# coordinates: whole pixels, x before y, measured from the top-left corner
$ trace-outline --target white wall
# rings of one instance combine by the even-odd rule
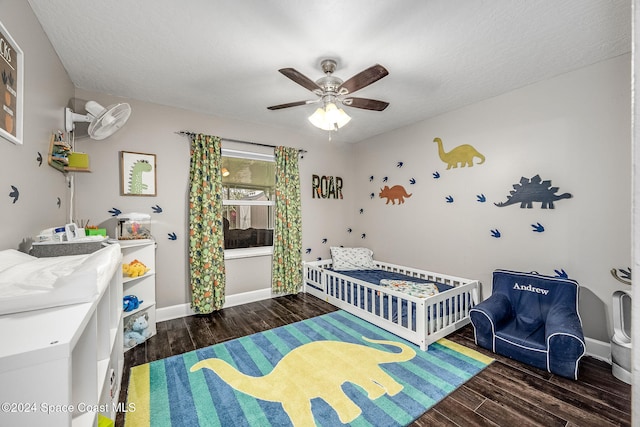
[[[117,98],[105,94],[77,90],[75,104],[83,105],[83,101],[92,99],[106,106],[115,102],[130,102],[133,112],[127,124],[114,135],[102,141],[94,141],[87,138],[76,140],[76,150],[87,152],[90,157],[91,173],[76,175],[76,210],[78,218],[88,219],[95,225],[111,219],[110,209],[117,208],[122,212],[144,212],[152,215],[152,233],[158,241],[156,287],[158,309],[189,303],[190,299],[187,243],[188,218],[187,210],[189,155],[189,139],[174,132],[182,130],[194,131],[233,139],[301,148],[308,150],[300,161],[303,217],[303,238],[305,243],[319,236],[318,230],[329,224],[336,229],[345,229],[348,203],[344,201],[311,201],[311,177],[312,173],[329,174],[347,170],[349,148],[329,143],[324,135],[314,140],[281,129],[257,125],[134,100]],[[157,197],[120,196],[119,165],[119,154],[121,150],[155,154],[157,161]],[[269,288],[271,273],[270,256],[255,258],[227,260],[227,296]],[[261,152],[262,148],[244,144],[228,144],[223,142],[223,146]],[[156,215],[150,207],[159,205],[164,211]],[[168,240],[168,233],[176,233],[177,241]],[[305,256],[315,258],[315,252]]]
[[[28,251],[32,238],[45,228],[65,224],[68,213],[68,193],[64,175],[46,164],[51,133],[63,127],[63,110],[74,91],[73,85],[30,7],[26,1],[0,0],[1,20],[7,30],[24,53],[24,110],[23,145],[16,145],[0,137],[0,155],[3,160],[0,175],[0,217],[2,221],[0,228],[0,249],[10,248]],[[8,195],[12,190],[11,186],[15,186],[20,193],[16,203]],[[39,154],[43,157],[42,166],[37,160]],[[60,207],[56,204],[59,196],[61,200]]]
[[[357,227],[350,244],[365,245],[358,237],[366,232],[366,245],[372,248],[379,259],[481,280],[485,296],[490,294],[492,270],[502,268],[553,275],[555,270],[563,269],[581,284],[581,310],[586,336],[608,343],[611,332],[611,292],[626,287],[611,277],[611,268],[629,268],[630,261],[630,54],[620,57],[514,91],[357,144],[354,154],[357,192],[355,210],[364,209],[363,215],[352,212]],[[530,178],[537,174],[559,188],[558,193],[570,192],[573,198],[556,202],[555,209],[542,210],[537,202],[532,209],[522,209],[518,206],[495,207],[494,203],[503,201],[521,177]],[[442,138],[446,152],[461,144],[470,144],[487,157],[484,164],[448,170],[438,155],[434,137]],[[388,185],[402,184],[413,195],[402,205],[387,205],[378,196],[384,176],[388,176]],[[546,228],[543,233],[533,232],[531,225],[539,222]],[[495,228],[501,232],[500,239],[490,235]],[[479,194],[486,195],[486,203],[476,201]],[[453,203],[447,203],[445,197],[453,196]],[[405,162],[401,169],[396,166],[399,161]],[[432,178],[439,171],[440,179]]]

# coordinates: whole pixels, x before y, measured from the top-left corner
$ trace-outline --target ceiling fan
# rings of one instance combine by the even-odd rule
[[[315,82],[293,68],[283,68],[278,71],[293,81],[316,94],[318,98],[314,100],[299,101],[267,107],[270,111],[322,102],[322,106],[309,119],[314,125],[326,130],[335,130],[345,125],[351,119],[342,109],[338,108],[337,103],[345,106],[376,111],[382,111],[388,107],[388,102],[366,98],[352,97],[351,94],[379,80],[388,75],[388,71],[382,66],[377,64],[366,69],[345,81],[333,75],[337,65],[336,60],[326,59],[320,63],[325,76]]]

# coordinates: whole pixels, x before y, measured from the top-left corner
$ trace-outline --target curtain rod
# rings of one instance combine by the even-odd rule
[[[276,148],[276,146],[274,145],[267,144],[249,141],[240,140],[221,137],[220,138],[220,139],[225,141],[239,143],[249,144],[259,146],[272,148]],[[189,136],[193,136],[197,134],[195,132],[187,131],[179,131],[174,133]],[[298,149],[299,154],[303,154],[307,152],[306,150],[302,149]]]

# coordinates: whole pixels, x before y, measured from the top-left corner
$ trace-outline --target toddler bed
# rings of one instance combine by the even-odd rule
[[[419,346],[422,350],[426,350],[428,345],[464,326],[470,322],[469,312],[479,301],[479,285],[478,281],[373,260],[372,251],[366,248],[339,248],[331,247],[332,259],[304,262],[304,291],[322,299],[341,309],[345,310],[397,335]]]

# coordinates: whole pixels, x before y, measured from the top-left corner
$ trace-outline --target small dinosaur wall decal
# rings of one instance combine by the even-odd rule
[[[379,195],[380,198],[387,198],[386,205],[390,202],[395,205],[395,200],[398,200],[398,204],[404,204],[404,197],[408,198],[412,196],[412,194],[407,193],[404,187],[400,185],[396,185],[391,187],[386,186],[383,188],[381,188]]]
[[[461,145],[454,148],[448,152],[444,151],[442,140],[437,137],[433,140],[438,144],[438,153],[441,160],[445,163],[447,163],[447,169],[453,168],[457,168],[460,162],[462,168],[466,166],[473,167],[473,158],[477,156],[480,160],[478,164],[484,163],[485,157],[472,146],[468,144]]]
[[[142,182],[142,175],[143,173],[152,171],[152,165],[148,161],[144,160],[137,160],[132,166],[130,171],[129,180],[129,193],[134,194],[142,194],[144,190],[145,190],[149,187]]]
[[[299,346],[283,356],[270,373],[260,377],[249,376],[239,371],[224,360],[217,358],[210,358],[199,361],[190,368],[190,372],[195,372],[203,368],[211,370],[232,387],[239,391],[262,400],[280,403],[294,426],[314,426],[315,422],[311,407],[311,399],[320,398],[327,402],[336,412],[343,423],[348,423],[356,419],[362,412],[361,408],[346,395],[342,389],[342,384],[350,382],[362,388],[372,401],[386,394],[393,396],[400,392],[405,387],[380,368],[379,364],[403,362],[413,359],[416,354],[415,350],[403,343],[391,341],[377,340],[362,337],[365,341],[393,346],[401,349],[399,353],[385,351],[359,344],[335,341],[316,341]],[[331,363],[327,363],[327,354],[332,354]]]

